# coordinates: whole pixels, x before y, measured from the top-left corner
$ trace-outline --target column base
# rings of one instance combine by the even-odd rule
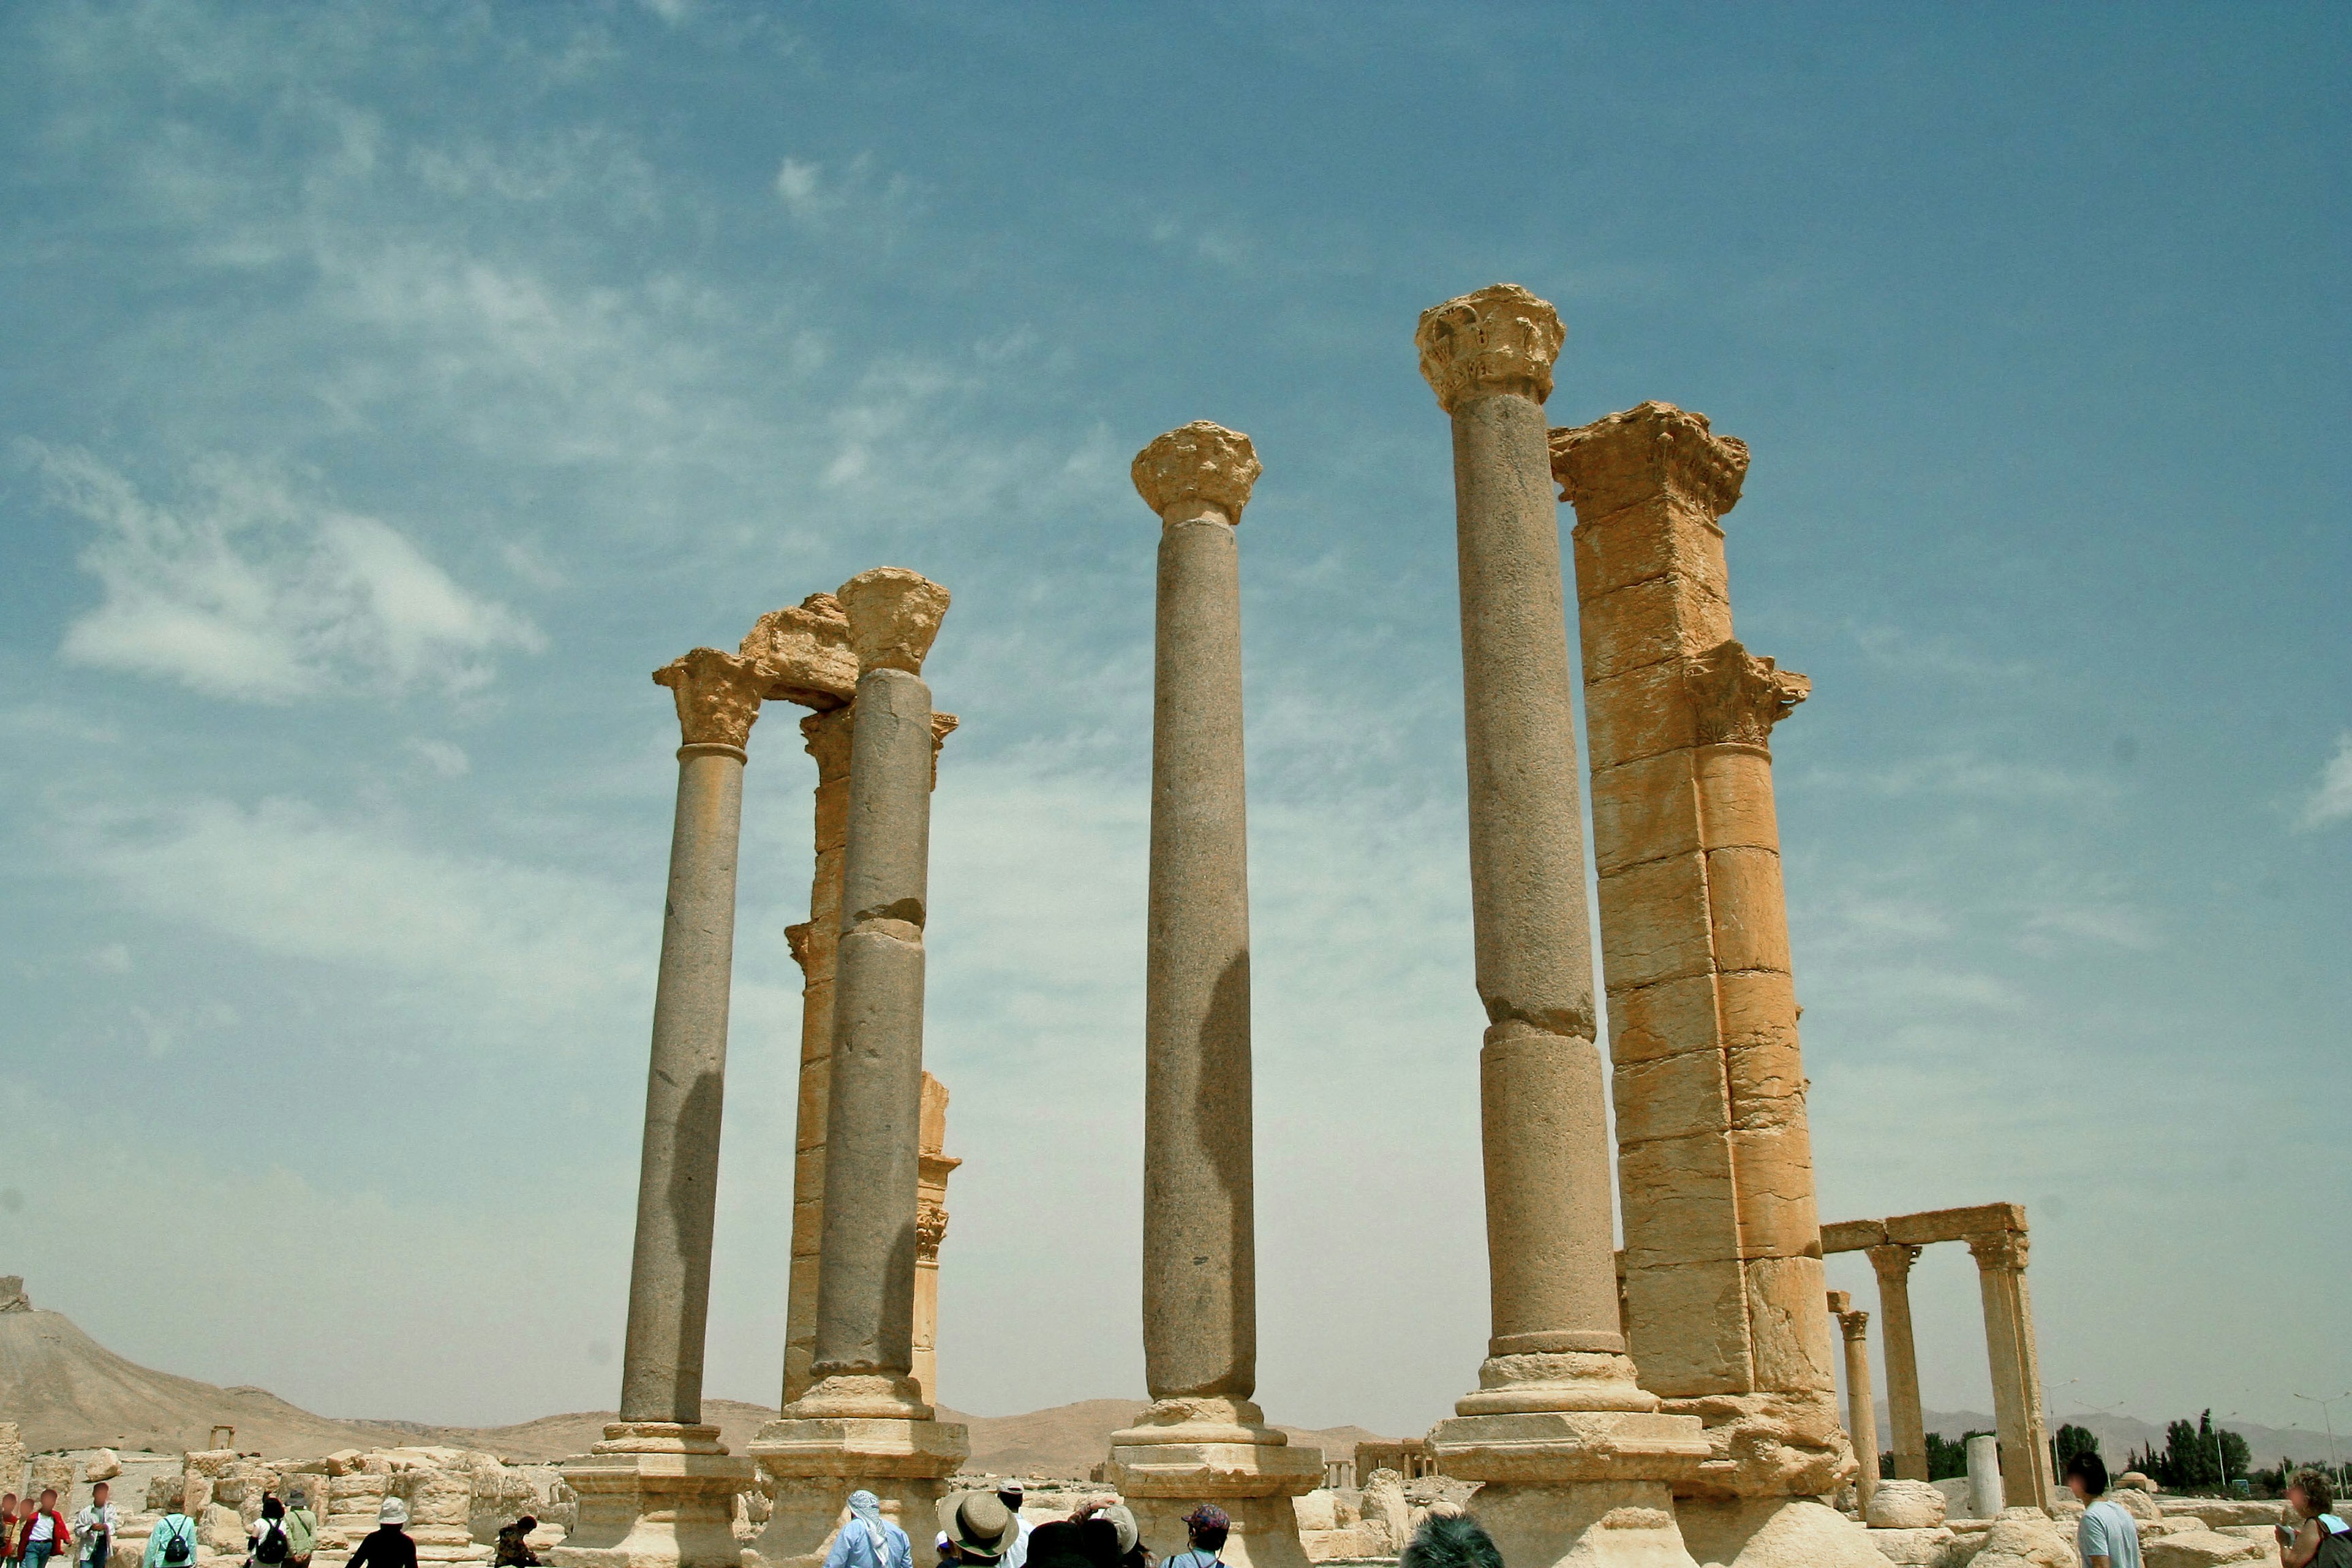
[[[819,1568],[843,1519],[850,1493],[862,1488],[877,1495],[884,1516],[908,1532],[919,1564],[931,1562],[930,1543],[937,1534],[935,1506],[947,1489],[946,1482],[970,1453],[966,1427],[934,1420],[881,1416],[789,1416],[763,1425],[749,1447],[763,1488],[772,1499],[772,1515],[758,1539],[741,1553],[742,1568]]]
[[[1747,1393],[1667,1399],[1664,1410],[1703,1421],[1710,1454],[1692,1482],[1675,1486],[1678,1497],[1783,1499],[1831,1496],[1854,1479],[1859,1467],[1830,1393]]]
[[[1888,1559],[1870,1539],[1870,1531],[1814,1498],[1784,1496],[1721,1499],[1683,1498],[1676,1505],[1684,1539],[1701,1568],[1887,1568]]]
[[[1696,1566],[1677,1526],[1671,1487],[1657,1481],[1573,1481],[1533,1484],[1485,1482],[1471,1501],[1468,1512],[1489,1533],[1509,1568],[1690,1568]]]
[[[1308,1568],[1291,1499],[1320,1487],[1325,1474],[1320,1450],[1290,1446],[1285,1434],[1265,1426],[1261,1409],[1248,1400],[1203,1398],[1159,1400],[1144,1413],[1137,1426],[1113,1433],[1106,1478],[1136,1515],[1142,1540],[1160,1558],[1184,1551],[1190,1542],[1182,1517],[1202,1502],[1215,1504],[1232,1520],[1232,1531],[1221,1556],[1231,1568]]]
[[[591,1453],[564,1461],[561,1473],[579,1499],[577,1522],[562,1545],[551,1549],[548,1560],[554,1568],[740,1568],[740,1548],[733,1531],[735,1497],[755,1482],[751,1460],[727,1453],[713,1426],[625,1422],[609,1425]]]
[[[1710,1452],[1698,1419],[1643,1410],[1552,1410],[1461,1415],[1437,1424],[1427,1437],[1439,1472],[1482,1484],[1469,1508],[1513,1568],[1550,1568],[1554,1564],[1622,1564],[1626,1568],[1696,1568],[1675,1522],[1675,1486],[1696,1475]]]

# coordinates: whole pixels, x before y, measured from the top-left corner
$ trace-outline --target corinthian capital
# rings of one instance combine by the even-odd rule
[[[843,584],[836,595],[848,621],[848,640],[861,671],[887,668],[919,674],[951,599],[946,588],[908,569],[885,566],[864,572]]]
[[[1801,675],[1779,669],[1772,659],[1750,655],[1738,640],[1728,640],[1690,658],[1685,668],[1685,684],[1695,708],[1700,744],[1742,744],[1767,748],[1771,729],[1810,694],[1810,680]]]
[[[698,647],[653,673],[653,681],[672,690],[685,745],[721,745],[741,751],[758,714],[762,696],[773,674],[756,660],[709,647]]]
[[[1573,503],[1580,521],[1590,521],[1644,500],[1669,495],[1718,518],[1736,506],[1750,458],[1745,442],[1712,434],[1706,416],[1663,402],[1649,401],[1582,426],[1550,431],[1551,467],[1564,500]]]
[[[1552,389],[1552,368],[1564,339],[1564,331],[1554,307],[1517,284],[1495,284],[1423,311],[1415,335],[1422,373],[1449,415],[1470,399],[1502,393],[1517,393],[1542,404]]]
[[[814,593],[797,605],[772,611],[761,616],[740,644],[740,652],[772,670],[772,685],[762,695],[769,700],[789,700],[822,712],[844,706],[853,698],[858,671],[857,658],[850,645],[848,618],[836,596]]]
[[[1205,420],[1197,420],[1156,437],[1136,456],[1130,474],[1138,492],[1156,514],[1166,517],[1172,508],[1190,502],[1204,503],[1222,510],[1227,522],[1236,525],[1263,468],[1247,436]]]
[[[2007,1230],[1970,1236],[1965,1239],[1981,1271],[2021,1272],[2026,1268],[2029,1243],[2026,1232]]]
[[[1911,1268],[1924,1249],[1920,1246],[1897,1243],[1887,1243],[1867,1247],[1866,1255],[1882,1284],[1907,1281]]]

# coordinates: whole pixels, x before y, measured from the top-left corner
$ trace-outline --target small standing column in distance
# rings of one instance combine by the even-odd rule
[[[917,1254],[929,813],[935,743],[930,693],[919,672],[949,603],[946,590],[908,570],[877,567],[839,589],[858,664],[833,1014],[822,1251],[811,1387],[756,1436],[751,1448],[772,1487],[772,1514],[752,1552],[763,1563],[803,1568],[821,1561],[852,1489],[870,1489],[909,1533],[924,1533],[943,1482],[969,1452],[964,1427],[939,1422],[912,1377]]]
[[[945,1204],[948,1179],[961,1162],[943,1152],[950,1093],[942,1082],[926,1071],[922,1080],[919,1176],[917,1277],[914,1310],[912,1373],[926,1404],[938,1404],[936,1342],[938,1315],[939,1255],[950,1218]]]
[[[2055,1498],[2053,1462],[2025,1273],[2029,1244],[2027,1232],[2017,1228],[1968,1237],[1968,1245],[1978,1264],[1991,1376],[2003,1494],[2011,1505],[2037,1507],[2047,1512]]]
[[[1185,1549],[1183,1515],[1202,1501],[1219,1505],[1234,1522],[1223,1557],[1236,1568],[1305,1568],[1292,1499],[1321,1484],[1320,1451],[1290,1446],[1254,1402],[1255,1370],[1253,1152],[1247,881],[1237,523],[1261,467],[1247,437],[1201,420],[1158,437],[1133,461],[1134,485],[1162,522],[1158,567],[1151,838],[1146,984],[1146,1101],[1142,1293],[1147,1386],[1153,1401],[1135,1427],[1112,1434],[1108,1479],[1135,1510],[1146,1542],[1164,1557]]]
[[[736,1568],[740,1550],[732,1536],[733,1498],[752,1483],[751,1460],[726,1453],[716,1426],[702,1424],[702,1381],[729,1011],[744,748],[769,677],[754,659],[698,647],[653,676],[672,689],[682,731],[677,795],[654,1020],[619,1416],[589,1455],[565,1462],[562,1474],[580,1499],[577,1526],[551,1560],[564,1568]]]
[[[1927,1480],[1924,1420],[1908,1290],[1909,1271],[1923,1249],[1919,1246],[1890,1242],[1870,1247],[1865,1251],[1878,1279],[1881,1325],[1895,1479]]]
[[[1857,1456],[1858,1467],[1854,1481],[1858,1509],[1865,1519],[1879,1480],[1879,1450],[1875,1424],[1874,1397],[1870,1371],[1867,1336],[1868,1312],[1852,1308],[1850,1295],[1843,1291],[1828,1292],[1829,1310],[1839,1327],[1843,1338],[1847,1410],[1847,1431]]]
[[[1708,1453],[1698,1418],[1661,1414],[1657,1397],[1640,1387],[1621,1326],[1612,1252],[1609,1155],[1585,893],[1581,814],[1556,502],[1550,483],[1543,409],[1563,332],[1553,307],[1515,285],[1501,284],[1445,302],[1423,313],[1416,336],[1422,371],[1453,423],[1476,987],[1489,1021],[1479,1057],[1492,1331],[1478,1384],[1428,1436],[1438,1470],[1483,1484],[1472,1508],[1511,1566],[1691,1563],[1673,1514],[1672,1484],[1691,1476]]]

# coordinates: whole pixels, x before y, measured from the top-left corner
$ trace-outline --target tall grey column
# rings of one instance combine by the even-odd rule
[[[1237,524],[1261,468],[1247,437],[1200,420],[1155,438],[1134,460],[1137,490],[1162,521],[1158,571],[1150,861],[1146,973],[1146,1102],[1142,1301],[1147,1383],[1153,1402],[1136,1426],[1112,1435],[1112,1479],[1135,1509],[1148,1542],[1164,1553],[1183,1548],[1182,1514],[1202,1501],[1218,1502],[1234,1521],[1227,1561],[1255,1568],[1303,1568],[1306,1560],[1289,1499],[1320,1483],[1320,1451],[1290,1447],[1255,1405],[1255,1266],[1248,911]]]
[[[744,746],[772,674],[753,659],[701,647],[655,673],[653,679],[672,690],[681,727],[680,770],[653,1026],[619,1415],[591,1454],[567,1461],[562,1473],[580,1499],[576,1526],[551,1560],[562,1568],[734,1568],[740,1556],[731,1531],[733,1496],[751,1483],[751,1462],[726,1453],[716,1426],[701,1422],[703,1369],[729,1012]]]
[[[1580,800],[1556,507],[1543,407],[1563,333],[1552,306],[1515,285],[1496,285],[1424,311],[1416,336],[1423,373],[1453,421],[1476,987],[1489,1019],[1479,1060],[1492,1328],[1479,1384],[1430,1435],[1440,1470],[1483,1483],[1478,1510],[1508,1563],[1688,1562],[1672,1516],[1670,1482],[1692,1475],[1707,1453],[1697,1417],[1658,1415],[1659,1400],[1638,1386],[1619,1320],[1602,1067],[1595,1038],[1592,949],[1587,916]]]

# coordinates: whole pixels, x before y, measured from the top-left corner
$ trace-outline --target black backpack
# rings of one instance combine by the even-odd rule
[[[289,1540],[280,1520],[264,1520],[261,1533],[254,1548],[253,1556],[256,1562],[268,1564],[284,1563],[288,1556]]]
[[[162,1561],[174,1568],[183,1568],[191,1562],[194,1554],[192,1538],[193,1521],[183,1518],[183,1529],[169,1531],[162,1553]]]
[[[2320,1525],[2322,1536],[2308,1568],[2352,1568],[2352,1531],[2330,1532],[2324,1521]]]

